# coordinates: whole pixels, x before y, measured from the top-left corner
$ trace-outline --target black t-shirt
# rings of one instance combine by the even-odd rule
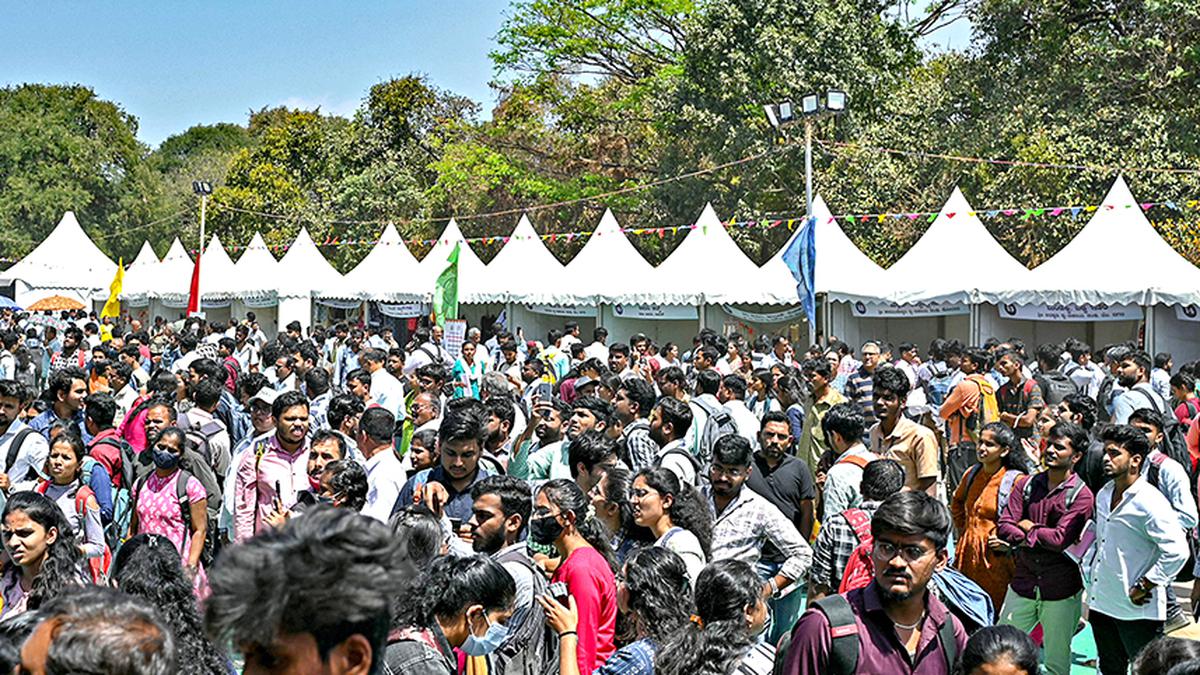
[[[816,494],[814,479],[806,463],[793,456],[785,456],[782,462],[772,470],[760,453],[754,456],[754,467],[747,482],[749,488],[772,503],[793,523],[797,523],[801,501],[814,499]]]

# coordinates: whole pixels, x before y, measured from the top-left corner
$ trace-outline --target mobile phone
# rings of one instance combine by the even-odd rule
[[[539,384],[535,392],[538,397],[543,401],[549,401],[552,397],[552,386],[548,383],[544,382]]]
[[[452,532],[457,534],[461,529],[463,521],[457,518],[448,518],[451,528]]]
[[[569,591],[566,583],[561,581],[550,584],[548,590],[549,594],[553,597],[560,603],[565,606],[569,606]]]
[[[276,497],[281,500],[282,498],[282,493],[280,481],[276,480],[275,483]]]

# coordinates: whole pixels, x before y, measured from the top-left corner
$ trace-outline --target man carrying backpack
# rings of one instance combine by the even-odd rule
[[[1059,370],[1063,352],[1061,345],[1055,344],[1043,344],[1037,349],[1036,356],[1038,371],[1034,378],[1041,390],[1044,402],[1049,406],[1055,406],[1069,395],[1080,392],[1077,386],[1069,377]]]
[[[1023,370],[1024,360],[1020,353],[1013,349],[1000,353],[996,366],[1002,377],[1007,379],[1001,385],[997,394],[997,401],[1000,412],[1000,421],[1012,428],[1018,440],[1032,439],[1035,421],[1039,412],[1045,405],[1042,390],[1035,380],[1025,377]]]
[[[1112,403],[1112,423],[1118,425],[1128,424],[1133,411],[1143,408],[1151,408],[1159,412],[1167,410],[1166,403],[1150,384],[1150,375],[1152,368],[1151,359],[1145,351],[1131,350],[1120,358],[1117,367],[1117,382],[1123,390],[1118,393],[1114,392]]]
[[[737,433],[737,427],[732,417],[717,397],[722,381],[721,376],[713,367],[696,373],[695,395],[687,404],[691,410],[692,422],[688,439],[688,447],[701,464],[709,461],[715,440],[728,433]]]
[[[985,375],[989,368],[990,358],[986,350],[971,347],[962,356],[959,367],[964,377],[955,386],[942,404],[938,414],[946,421],[950,447],[978,437],[978,430],[988,423],[998,420],[998,404],[995,397],[995,387]]]
[[[1040,623],[1043,627],[1046,672],[1052,675],[1069,675],[1071,668],[1071,642],[1081,615],[1083,582],[1078,563],[1063,551],[1079,541],[1092,514],[1095,497],[1073,469],[1083,457],[1091,439],[1083,428],[1069,422],[1059,422],[1051,428],[1043,457],[1046,470],[1029,479],[1022,490],[1014,491],[998,523],[997,536],[1011,546],[1015,557],[1015,570],[999,616],[999,622],[1027,632]]]
[[[946,565],[949,555],[946,545],[951,530],[950,514],[946,506],[924,492],[909,490],[891,496],[878,507],[872,518],[874,579],[865,587],[814,602],[796,625],[782,671],[788,675],[815,673],[845,675],[852,673],[877,673],[954,672],[958,656],[966,647],[967,635],[961,623],[927,587],[936,568]]]
[[[870,525],[872,516],[883,501],[902,490],[904,483],[904,470],[896,460],[881,459],[869,462],[862,471],[861,493],[862,501],[859,505],[834,514],[826,518],[813,545],[813,563],[810,570],[808,600],[810,604],[830,595],[838,593],[848,575],[874,575],[874,568],[869,556],[857,561],[853,570],[847,568],[860,546],[873,542]],[[869,553],[869,546],[863,551]]]

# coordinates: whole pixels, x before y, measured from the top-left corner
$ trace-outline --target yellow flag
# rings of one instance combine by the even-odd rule
[[[119,265],[113,280],[110,286],[110,295],[100,314],[100,318],[108,317],[117,318],[120,314],[120,304],[119,297],[122,290],[124,272],[123,263],[123,259],[119,259]]]

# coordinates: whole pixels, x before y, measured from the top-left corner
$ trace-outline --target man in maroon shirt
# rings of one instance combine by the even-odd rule
[[[903,491],[882,502],[872,519],[874,579],[868,586],[837,596],[826,597],[803,615],[795,627],[783,670],[789,675],[805,673],[869,673],[949,675],[968,638],[959,620],[926,588],[935,571],[944,567],[949,559],[946,546],[951,524],[948,507],[921,491]]]

